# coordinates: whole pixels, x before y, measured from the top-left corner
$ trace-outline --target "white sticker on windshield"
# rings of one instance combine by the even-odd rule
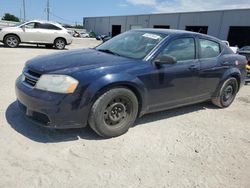
[[[144,37],[154,39],[156,40],[160,38],[160,36],[154,34],[148,33],[146,33],[142,36]]]

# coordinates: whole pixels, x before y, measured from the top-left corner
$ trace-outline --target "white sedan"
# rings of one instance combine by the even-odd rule
[[[66,45],[72,44],[73,38],[69,33],[68,30],[61,26],[60,24],[52,22],[34,20],[12,27],[8,27],[1,29],[0,30],[0,41],[4,43],[7,47],[11,47],[12,48],[16,47],[21,43],[43,44],[50,48],[54,46],[55,48],[60,49],[64,49]]]

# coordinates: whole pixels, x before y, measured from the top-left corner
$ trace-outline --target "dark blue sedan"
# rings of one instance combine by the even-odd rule
[[[77,128],[89,125],[95,132],[104,137],[114,137],[125,133],[133,124],[136,118],[148,113],[211,100],[217,106],[223,108],[228,107],[234,100],[237,93],[244,82],[246,75],[246,58],[233,53],[224,43],[217,39],[209,36],[197,33],[173,30],[151,29],[141,29],[126,32],[93,49],[81,49],[35,58],[27,62],[22,74],[16,81],[16,94],[19,105],[29,118],[41,125],[52,128]]]

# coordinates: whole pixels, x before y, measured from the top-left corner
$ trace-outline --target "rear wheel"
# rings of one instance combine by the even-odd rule
[[[61,38],[57,38],[54,43],[54,45],[57,49],[61,50],[65,48],[66,44],[66,43],[65,39]]]
[[[134,93],[130,90],[125,88],[116,88],[108,91],[98,98],[92,107],[89,119],[89,124],[92,129],[98,134],[103,137],[109,138],[119,136],[127,132],[130,127],[136,119],[138,111],[138,102],[137,98]]]
[[[234,100],[238,90],[238,83],[236,79],[232,77],[225,81],[220,89],[220,90],[216,97],[212,99],[212,103],[217,106],[223,108],[225,108],[231,105]]]
[[[19,38],[15,35],[7,35],[4,39],[4,44],[8,47],[13,48],[18,47],[19,43],[20,43]]]

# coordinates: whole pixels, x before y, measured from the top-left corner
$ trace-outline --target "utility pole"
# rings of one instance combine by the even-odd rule
[[[47,21],[49,21],[50,17],[50,7],[49,0],[47,0]]]
[[[23,0],[23,15],[24,13],[23,21],[26,21],[26,11],[25,0]]]

